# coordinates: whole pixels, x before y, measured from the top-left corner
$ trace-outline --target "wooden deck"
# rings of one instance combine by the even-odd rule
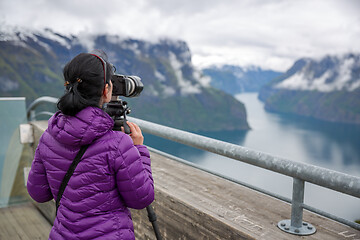
[[[33,240],[38,239],[36,240],[48,239],[51,228],[51,224],[43,217],[35,206],[31,203],[24,204],[13,206],[5,208],[0,208],[0,240]]]

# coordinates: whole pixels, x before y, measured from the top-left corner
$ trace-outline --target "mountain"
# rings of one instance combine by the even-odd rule
[[[360,54],[345,54],[341,56],[326,56],[320,59],[312,59],[306,58],[296,61],[292,67],[285,73],[264,86],[260,91],[259,95],[259,99],[265,102],[265,108],[270,111],[288,113],[300,115],[333,122],[360,124]]]
[[[137,75],[141,77],[144,84],[144,90],[138,98],[126,98],[132,111],[132,116],[162,124],[191,131],[203,131],[240,130],[249,129],[244,105],[228,94],[224,92],[211,87],[208,79],[198,70],[192,66],[190,49],[184,41],[165,39],[153,42],[107,35],[63,35],[48,29],[33,31],[5,26],[1,26],[0,31],[0,96],[26,96],[28,104],[37,97],[45,95],[60,97],[64,91],[62,73],[62,69],[68,60],[81,52],[88,52],[94,49],[103,49],[107,54],[110,60],[116,67],[116,72],[127,75]]]
[[[283,73],[270,70],[264,70],[258,67],[243,68],[239,66],[227,65],[219,67],[210,67],[203,69],[203,73],[208,76],[209,76],[211,80],[210,84],[214,87],[222,90],[230,94],[234,95],[243,92],[258,92],[263,85],[282,74]]]

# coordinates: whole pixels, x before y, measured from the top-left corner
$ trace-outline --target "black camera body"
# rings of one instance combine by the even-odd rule
[[[111,79],[113,86],[112,95],[115,96],[135,97],[139,96],[141,92],[143,89],[143,83],[141,82],[141,78],[137,76],[128,76],[116,74],[114,74]]]
[[[136,76],[129,76],[114,74],[111,79],[113,85],[112,96],[111,101],[107,104],[105,108],[105,112],[109,114],[113,119],[115,123],[113,129],[113,130],[120,131],[122,126],[124,128],[124,132],[128,134],[130,133],[130,129],[126,121],[126,115],[131,113],[131,109],[127,106],[127,102],[120,99],[120,96],[129,97],[138,97],[143,89],[143,84],[140,77]]]

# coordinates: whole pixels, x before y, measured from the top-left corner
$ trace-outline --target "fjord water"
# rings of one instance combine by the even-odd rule
[[[255,150],[267,153],[294,161],[303,162],[360,177],[360,126],[325,122],[308,118],[265,112],[263,103],[258,100],[257,93],[243,93],[236,96],[237,99],[245,104],[248,116],[248,121],[252,129],[248,131],[202,132],[198,134],[233,143]],[[283,196],[291,198],[292,192],[292,178],[227,158],[155,137],[146,134],[144,143],[155,148],[195,163],[205,168],[235,179]],[[337,216],[352,221],[360,218],[360,199],[314,185],[305,183],[305,204],[309,205]]]

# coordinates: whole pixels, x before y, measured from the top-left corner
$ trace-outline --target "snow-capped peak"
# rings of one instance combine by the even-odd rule
[[[47,47],[47,44],[43,42],[40,38],[48,39],[58,43],[68,49],[70,49],[71,45],[71,40],[75,37],[69,36],[61,35],[52,31],[51,29],[47,29],[35,30],[30,29],[16,26],[10,26],[5,24],[0,26],[0,41],[11,41],[17,44],[22,45],[26,45],[26,43],[29,39],[43,46],[43,47]]]
[[[296,90],[314,90],[322,92],[328,92],[341,90],[352,91],[360,87],[360,55],[348,54],[341,56],[328,56],[319,60],[306,60],[304,66],[297,72],[281,82],[274,86],[277,88],[282,88]]]

